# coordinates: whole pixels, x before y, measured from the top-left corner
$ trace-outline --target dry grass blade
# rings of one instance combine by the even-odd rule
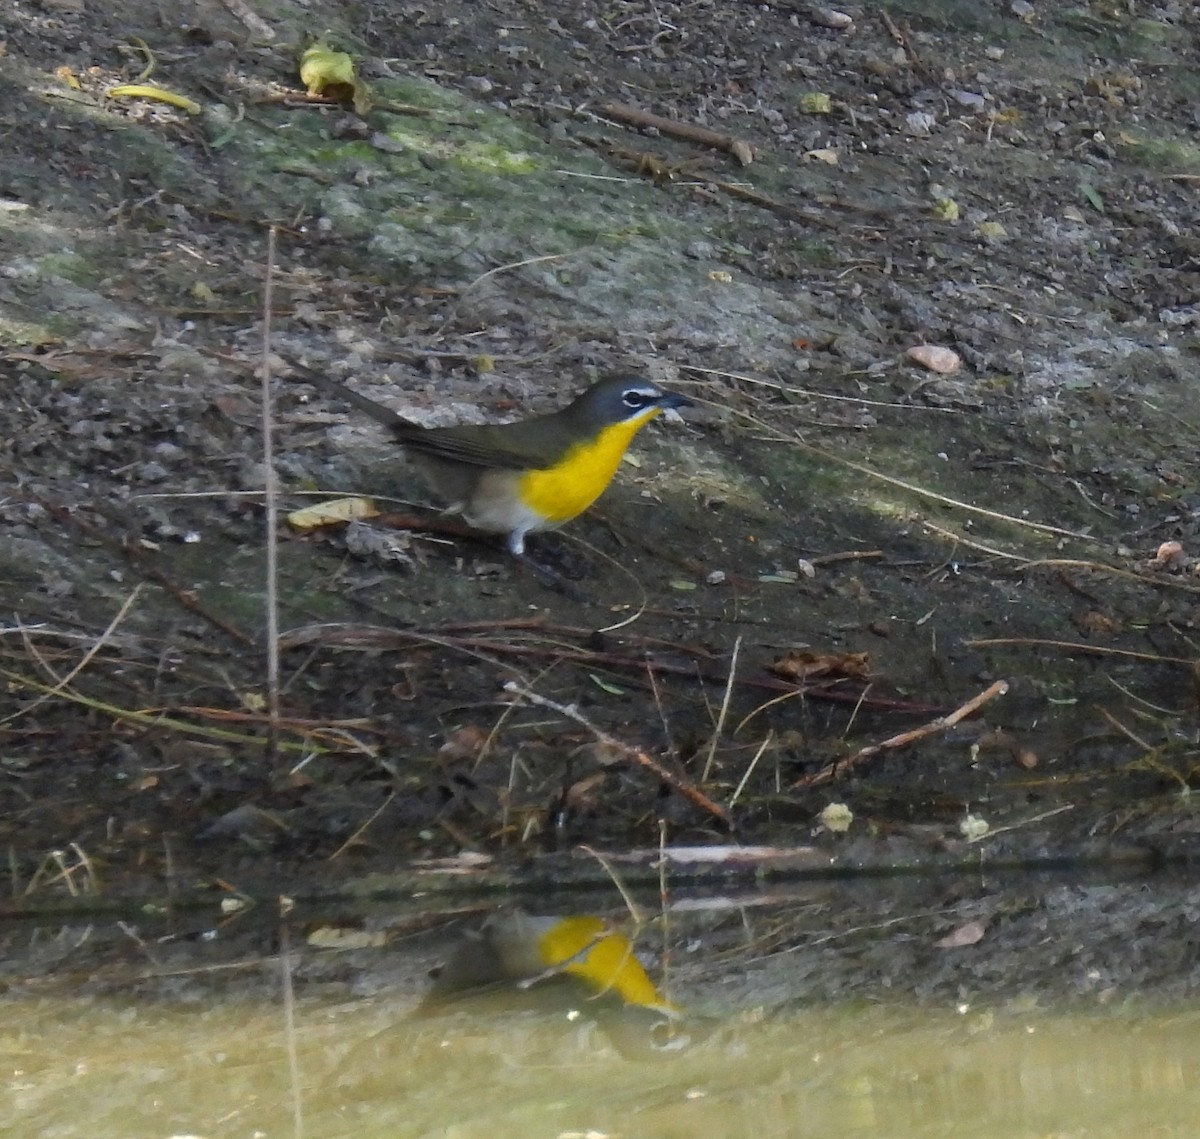
[[[735,640],[731,656],[730,666],[722,702],[712,736],[708,753],[700,781],[706,784],[709,780],[717,747],[725,725],[731,698],[742,640],[740,633]]]
[[[730,799],[729,805],[732,810],[763,755],[773,741],[774,735],[773,730],[768,732],[752,759]]]
[[[1005,646],[1018,647],[1055,648],[1070,652],[1123,657],[1157,663],[1176,664],[1191,667],[1198,663],[1194,660],[1084,643],[1035,638],[988,638],[963,641],[964,646],[972,648]]]
[[[129,612],[141,591],[143,585],[139,584],[134,589],[104,631],[88,650],[77,664],[64,676],[48,687],[31,684],[32,687],[42,687],[42,693],[25,707],[0,720],[0,725],[10,723],[54,697],[65,693],[75,698],[74,694],[68,692],[68,687],[71,682],[89,663],[111,637]]]
[[[745,374],[686,364],[679,364],[680,371],[729,379],[777,391],[785,391],[791,394],[801,394],[807,398],[852,404],[858,406],[887,408],[905,411],[960,416],[964,414],[961,410],[954,408],[915,405],[896,402],[873,400],[855,396],[823,392],[805,388],[799,389],[792,385],[776,382]]]
[[[971,514],[1042,533],[1069,538],[1094,545],[1102,541],[1095,536],[1031,520],[978,506],[940,493],[931,489],[891,476],[838,454],[811,445],[747,412],[734,410],[733,414],[762,431],[767,441],[781,443],[798,449],[825,463],[834,464],[918,496]]]
[[[304,1126],[303,1117],[303,1107],[296,1027],[296,1008],[289,926],[289,918],[293,904],[291,899],[281,896],[279,900],[280,906],[280,962],[285,1038],[288,1061],[290,1093],[292,1104],[293,1139],[303,1139]]]
[[[177,731],[183,734],[261,748],[266,743],[262,737],[190,723],[159,713],[126,708],[85,696],[69,689],[57,692],[49,686],[30,677],[0,668],[0,676],[18,688],[27,687],[39,692],[59,695],[73,703],[97,711],[114,719],[156,728]],[[281,749],[301,753],[311,750],[307,744],[289,743],[280,744]]]
[[[808,788],[824,784],[842,776],[865,761],[887,750],[894,750],[907,746],[920,739],[943,732],[977,711],[985,704],[1008,691],[1008,684],[1004,681],[997,681],[954,711],[922,726],[899,734],[877,744],[867,746],[838,761],[828,764],[813,774],[801,777],[792,784],[793,788]]]
[[[266,661],[267,674],[266,681],[269,718],[267,749],[267,760],[276,759],[279,725],[280,699],[280,657],[278,589],[278,484],[274,461],[274,429],[271,387],[271,324],[276,253],[276,229],[271,225],[267,237],[267,253],[262,312],[262,345],[259,371],[261,408],[263,464],[265,481],[266,573],[265,593],[267,654]]]
[[[504,684],[504,690],[536,705],[550,709],[588,729],[600,741],[639,765],[652,772],[656,777],[710,815],[726,824],[730,821],[727,811],[716,803],[691,783],[665,768],[644,752],[618,739],[591,722],[572,706],[562,704],[540,695],[513,680]]]
[[[622,898],[633,922],[639,928],[644,925],[647,919],[644,911],[634,898],[631,892],[608,858],[602,853],[584,843],[579,848],[596,860],[608,876]]]

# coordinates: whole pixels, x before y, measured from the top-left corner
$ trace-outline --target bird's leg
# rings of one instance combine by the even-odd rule
[[[515,531],[509,536],[507,544],[510,554],[517,560],[528,566],[543,585],[576,601],[581,602],[588,600],[587,596],[558,570],[531,556],[525,549],[525,541],[526,533],[522,531]]]
[[[542,585],[578,602],[589,601],[588,595],[576,585],[553,568],[537,560],[527,553],[523,553],[513,556],[531,570]]]

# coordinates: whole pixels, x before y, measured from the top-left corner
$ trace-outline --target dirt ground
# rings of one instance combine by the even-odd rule
[[[473,3],[249,4],[21,0],[0,10],[0,400],[8,425],[2,455],[0,839],[10,853],[12,908],[279,888],[305,895],[400,889],[414,860],[490,883],[598,876],[574,850],[752,843],[793,852],[762,860],[783,870],[1117,859],[1144,867],[1189,858],[1198,825],[1189,793],[1196,769],[1197,421],[1197,17],[1191,5],[848,5],[849,27],[805,3]],[[584,601],[551,592],[489,540],[446,533],[417,482],[370,423],[289,373],[290,361],[320,368],[421,423],[494,420],[553,407],[603,373],[632,369],[693,397],[696,409],[647,430],[601,506],[538,548],[577,580]],[[417,525],[279,532],[283,723],[272,738],[265,713],[264,480],[257,385],[267,225],[278,227],[272,326],[276,462],[288,511],[331,491],[367,492]],[[372,87],[370,106],[305,101],[296,58],[326,28]],[[714,131],[737,144],[712,147],[628,126],[615,103]],[[114,84],[153,82],[198,106],[105,96]],[[904,355],[923,343],[954,349],[962,367],[940,374]],[[978,712],[943,732],[918,730],[985,693]],[[507,681],[560,707],[513,700]]]

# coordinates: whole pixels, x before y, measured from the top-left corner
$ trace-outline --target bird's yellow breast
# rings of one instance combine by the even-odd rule
[[[554,467],[526,472],[520,479],[519,491],[523,506],[543,518],[547,527],[560,526],[583,512],[602,494],[614,476],[624,454],[637,431],[660,412],[660,407],[648,408],[641,416],[606,427],[594,439],[573,445]]]

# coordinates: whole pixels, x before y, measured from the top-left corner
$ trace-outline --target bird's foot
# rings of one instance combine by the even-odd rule
[[[513,555],[532,571],[542,585],[577,602],[585,602],[589,599],[582,589],[556,569],[535,559],[526,553]]]

